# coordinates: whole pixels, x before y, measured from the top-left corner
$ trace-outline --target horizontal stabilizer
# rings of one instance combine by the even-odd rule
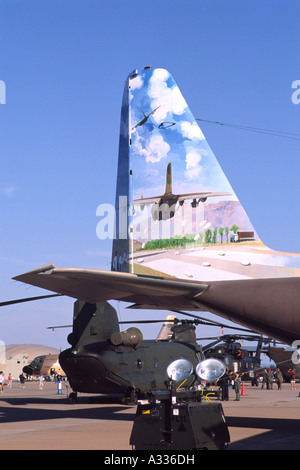
[[[206,290],[207,285],[196,282],[195,283],[171,278],[166,279],[157,277],[137,275],[125,273],[100,271],[96,270],[73,268],[54,268],[45,270],[45,266],[18,276],[13,279],[19,281],[88,302],[94,303],[112,299],[138,303],[149,303],[158,307],[164,308],[170,304],[168,298],[172,297],[172,304],[178,308],[186,308],[189,303],[187,299],[196,298]]]
[[[175,278],[165,278],[123,273],[74,268],[53,268],[45,270],[45,266],[15,277],[14,279],[32,285],[92,303],[100,302],[106,300],[118,300],[133,303],[143,308],[146,306],[169,310],[184,309],[192,311],[208,311],[238,323],[260,333],[290,344],[298,338],[297,333],[300,328],[300,319],[298,314],[300,301],[300,277],[233,280],[225,281],[211,281],[203,284],[197,281],[186,281]],[[284,319],[281,312],[285,312]]]

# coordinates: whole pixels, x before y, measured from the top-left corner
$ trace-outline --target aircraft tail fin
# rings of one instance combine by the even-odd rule
[[[158,334],[156,339],[159,340],[168,340],[172,337],[173,333],[171,330],[172,329],[174,325],[174,321],[176,317],[175,315],[170,315],[172,314],[168,315],[167,316]]]
[[[138,77],[138,73],[135,69],[127,78],[124,88],[122,103],[120,125],[118,166],[117,177],[114,221],[113,240],[111,266],[111,271],[119,271],[130,272],[129,253],[131,245],[130,243],[129,228],[131,220],[132,188],[132,175],[130,155],[131,137],[131,131],[130,102],[130,83],[134,78]]]
[[[112,257],[112,270],[141,274],[200,279],[218,279],[243,278],[245,270],[237,267],[236,258],[239,264],[250,259],[247,255],[254,249],[261,250],[264,246],[218,162],[192,113],[170,73],[164,69],[154,69],[147,67],[139,73],[135,71],[127,77],[122,103],[116,200],[116,221]],[[176,250],[179,254],[192,247],[194,262],[179,262],[179,258],[170,260],[170,250]],[[209,267],[216,265],[215,277],[207,276],[208,270],[199,269],[199,265]],[[214,260],[219,246],[223,253]],[[228,261],[230,256],[232,263],[221,263],[221,259]]]
[[[166,178],[166,183],[165,194],[172,194],[172,170],[171,163],[169,163],[167,167]]]
[[[116,310],[107,302],[101,302],[93,304],[78,300],[74,303],[73,324],[73,330],[68,337],[68,341],[73,347],[77,347],[101,341],[106,341],[110,338],[112,334],[119,331],[119,324]]]

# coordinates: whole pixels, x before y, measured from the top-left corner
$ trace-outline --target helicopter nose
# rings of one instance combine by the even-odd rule
[[[103,388],[105,390],[106,383],[107,371],[99,357],[81,351],[81,354],[74,354],[72,348],[61,353],[60,352],[59,361],[62,368],[66,374],[73,389],[79,392],[101,393]]]
[[[25,374],[32,375],[33,373],[33,368],[27,365],[28,366],[24,366],[22,370]]]

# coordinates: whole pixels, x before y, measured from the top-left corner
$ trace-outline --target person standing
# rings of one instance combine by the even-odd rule
[[[288,372],[290,376],[291,390],[296,390],[295,377],[295,370],[290,368]]]
[[[265,384],[267,388],[267,371],[265,368],[264,371],[262,373],[262,384],[261,389],[265,388],[264,387]]]
[[[268,391],[269,389],[273,389],[273,375],[271,369],[268,369],[267,376],[267,387]]]
[[[24,374],[25,373],[21,373],[19,377],[20,383],[20,388],[25,388],[25,379],[26,381]]]
[[[274,375],[276,383],[277,383],[278,389],[279,390],[281,390],[282,382],[283,382],[283,378],[280,368],[277,368],[277,369]]]
[[[12,384],[13,378],[11,374],[12,373],[9,373],[8,378],[8,386],[11,390],[12,387]]]
[[[4,376],[3,371],[0,371],[0,392],[3,393],[4,381],[5,380]]]
[[[224,375],[215,382],[220,384],[221,392],[221,400],[224,401],[228,401],[229,399],[229,371],[228,367],[226,367],[226,371]]]
[[[231,371],[230,374],[231,379],[233,380],[234,388],[236,396],[235,401],[240,401],[240,391],[241,385],[239,377],[239,374],[235,372]]]
[[[44,382],[44,378],[43,374],[40,374],[39,379],[38,377],[39,385],[39,389],[42,390],[43,390]]]

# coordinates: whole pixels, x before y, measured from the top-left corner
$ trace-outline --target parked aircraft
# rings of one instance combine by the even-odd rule
[[[229,370],[232,370],[240,374],[243,380],[249,380],[255,384],[257,373],[262,370],[261,365],[261,350],[263,342],[263,338],[258,336],[254,336],[238,334],[228,334],[213,338],[201,338],[204,339],[213,339],[214,341],[202,347],[202,351],[206,358],[216,358],[222,361],[227,366]],[[254,353],[246,346],[242,346],[240,340],[252,341],[257,341],[257,345]]]
[[[109,394],[119,394],[132,401],[142,398],[147,398],[149,394],[168,389],[167,367],[175,360],[181,358],[187,359],[193,366],[194,371],[205,359],[200,346],[196,341],[195,328],[191,321],[187,324],[180,324],[172,319],[168,319],[168,339],[162,339],[144,340],[142,332],[137,327],[131,327],[121,332],[116,310],[107,302],[94,304],[77,301],[74,304],[74,310],[72,330],[68,337],[70,348],[60,353],[59,362],[68,379],[73,391],[69,396],[70,402],[76,402],[78,392]],[[187,389],[200,383],[199,379],[194,372],[182,385]],[[211,373],[216,369],[213,361],[205,365],[205,373]],[[223,375],[225,371],[225,365],[218,360],[219,376]]]
[[[277,367],[281,370],[283,377],[285,381],[290,382],[291,377],[288,370],[294,370],[296,379],[300,379],[300,352],[298,348],[283,347],[283,345],[278,345],[274,346],[270,345],[266,351],[266,355],[272,360],[273,360]]]
[[[47,355],[41,355],[36,357],[27,365],[23,367],[23,372],[31,376],[38,376],[42,374],[46,380],[54,379],[56,375],[66,376],[59,363],[59,359],[58,354],[49,354]]]

